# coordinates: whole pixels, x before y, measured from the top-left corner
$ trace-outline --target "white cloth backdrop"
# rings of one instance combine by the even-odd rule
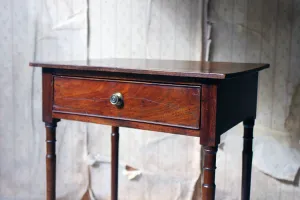
[[[0,199],[6,200],[11,199],[45,199],[45,141],[44,126],[41,120],[41,70],[29,68],[28,63],[33,60],[55,60],[86,59],[87,49],[86,34],[87,36],[86,4],[85,0],[63,1],[15,0],[11,1],[5,0],[0,3],[0,19],[2,28],[0,32],[1,58],[1,92],[0,103],[1,123],[0,131],[1,137],[0,144],[1,148],[0,159]],[[86,126],[80,123],[60,122],[57,136],[58,144],[57,152],[59,152],[57,159],[58,164],[57,173],[57,193],[58,199],[79,199],[85,191],[88,184],[88,167],[83,161],[86,151]]]
[[[201,1],[197,0],[178,1],[136,0],[108,1],[90,0],[90,49],[89,54],[91,59],[95,58],[110,57],[143,58],[170,59],[199,60],[201,53]],[[129,181],[127,176],[120,176],[120,183],[119,187],[120,199],[136,200],[145,199],[191,199],[194,189],[194,185],[199,176],[200,168],[199,139],[190,137],[179,136],[153,132],[120,128],[120,162],[125,164],[120,166],[119,173],[123,172],[126,164],[141,171],[141,175],[135,179]],[[110,153],[110,128],[105,126],[88,125],[88,151],[92,157],[98,154],[109,157]],[[96,197],[102,199],[108,199],[110,191],[109,181],[110,177],[110,163],[100,162],[99,167],[91,167],[91,188]]]
[[[209,19],[213,25],[212,36],[212,46],[210,59],[216,61],[254,62],[271,63],[271,68],[260,72],[259,82],[257,116],[254,140],[254,151],[251,199],[294,200],[300,199],[299,175],[296,176],[300,165],[300,147],[299,143],[300,135],[300,55],[300,0],[210,0]],[[227,133],[221,150],[218,154],[217,187],[217,199],[227,200],[240,199],[240,170],[236,170],[235,166],[241,166],[242,134],[242,126],[238,126]]]
[[[201,51],[201,0],[62,0],[1,0],[0,7],[0,54],[1,58],[0,89],[0,200],[45,199],[45,136],[44,125],[41,120],[41,70],[27,67],[30,60],[65,60],[112,57],[200,60]],[[258,115],[254,155],[252,199],[299,199],[300,190],[295,175],[299,167],[299,93],[299,26],[299,0],[275,0],[253,1],[211,0],[209,19],[213,24],[211,59],[223,61],[262,62],[270,62],[272,68],[261,73],[258,104]],[[121,128],[120,145],[120,199],[132,200],[137,199],[191,199],[200,170],[199,140],[195,138]],[[63,121],[58,124],[57,139],[57,199],[80,199],[89,188],[92,197],[96,199],[109,199],[110,179],[110,127],[75,122]],[[240,171],[232,169],[241,165],[241,135],[242,129],[238,125],[223,141],[218,154],[217,186],[217,199],[239,199],[240,181]],[[257,169],[276,178],[290,181],[284,183],[258,172]],[[132,172],[124,170],[126,164],[138,170]],[[140,174],[131,180],[135,173]]]
[[[28,68],[29,61],[36,60],[50,61],[55,60],[68,60],[107,57],[124,57],[199,60],[201,53],[201,13],[201,0],[174,1],[160,0],[113,0],[109,1],[99,0],[66,0],[62,1],[44,0],[2,0],[0,6],[0,20],[1,24],[0,39],[1,62],[0,85],[1,94],[0,99],[0,200],[45,199],[45,136],[44,125],[41,120],[41,70]],[[120,199],[191,199],[194,189],[194,185],[199,176],[200,168],[199,139],[195,138],[121,128],[120,145],[120,184],[119,189]],[[80,199],[89,187],[94,199],[109,199],[110,177],[109,161],[110,149],[110,130],[108,126],[95,125],[62,120],[58,125],[57,134],[57,199]],[[127,176],[122,174],[125,164],[140,170],[141,175],[130,181]],[[93,159],[98,160],[96,165],[89,166]],[[89,4],[89,13],[86,12]],[[88,21],[90,25],[88,33]]]

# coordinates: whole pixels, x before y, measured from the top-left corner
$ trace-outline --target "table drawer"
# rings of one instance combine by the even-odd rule
[[[58,76],[54,78],[54,99],[53,112],[57,112],[105,118],[120,120],[126,120],[138,122],[164,125],[194,129],[199,129],[200,123],[200,96],[201,90],[200,86],[171,85],[165,84],[148,83],[134,82],[116,81],[82,78],[74,78]],[[121,93],[124,103],[119,106],[113,105],[110,98],[115,93]]]

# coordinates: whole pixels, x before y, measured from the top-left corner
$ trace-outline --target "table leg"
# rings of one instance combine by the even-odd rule
[[[216,160],[216,155],[218,148],[219,147],[203,146],[204,155],[204,161],[202,169],[203,169],[203,175],[202,194],[202,200],[214,200],[215,198],[215,187],[216,189],[215,180]]]
[[[111,140],[111,180],[111,200],[117,200],[118,198],[118,169],[119,151],[119,127],[112,127]]]
[[[251,181],[252,161],[253,154],[252,149],[253,133],[254,121],[256,120],[252,119],[251,119],[244,121],[244,140],[243,149],[242,168],[242,193],[241,191],[242,198],[240,199],[245,200],[249,200],[250,198]]]
[[[54,120],[50,123],[45,122],[46,134],[46,168],[47,194],[47,200],[55,200],[56,196],[56,156],[55,152],[56,132],[57,122],[60,120]]]

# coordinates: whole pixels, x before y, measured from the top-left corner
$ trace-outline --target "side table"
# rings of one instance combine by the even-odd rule
[[[47,200],[55,200],[56,157],[55,148],[57,122],[63,119],[104,124],[112,126],[111,137],[112,148],[111,196],[112,200],[118,200],[118,157],[119,127],[125,127],[164,132],[189,136],[199,137],[204,153],[202,196],[202,200],[215,200],[215,183],[216,155],[221,134],[228,130],[240,122],[244,122],[244,143],[242,167],[242,200],[250,200],[250,194],[252,159],[252,149],[253,129],[256,113],[258,78],[258,72],[270,66],[266,64],[256,64],[212,62],[139,59],[113,59],[61,62],[34,62],[29,64],[34,67],[42,67],[43,111],[43,118],[46,128],[46,150]]]

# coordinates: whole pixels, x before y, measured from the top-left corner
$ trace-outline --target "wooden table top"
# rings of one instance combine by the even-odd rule
[[[238,76],[249,73],[256,72],[269,67],[269,64],[247,63],[216,62],[189,61],[171,60],[138,59],[109,58],[111,59],[98,59],[86,61],[79,61],[35,62],[31,62],[30,66],[47,68],[62,69],[85,71],[115,72],[121,73],[142,74],[153,75],[174,76],[196,78],[200,78],[221,79],[230,78]]]

